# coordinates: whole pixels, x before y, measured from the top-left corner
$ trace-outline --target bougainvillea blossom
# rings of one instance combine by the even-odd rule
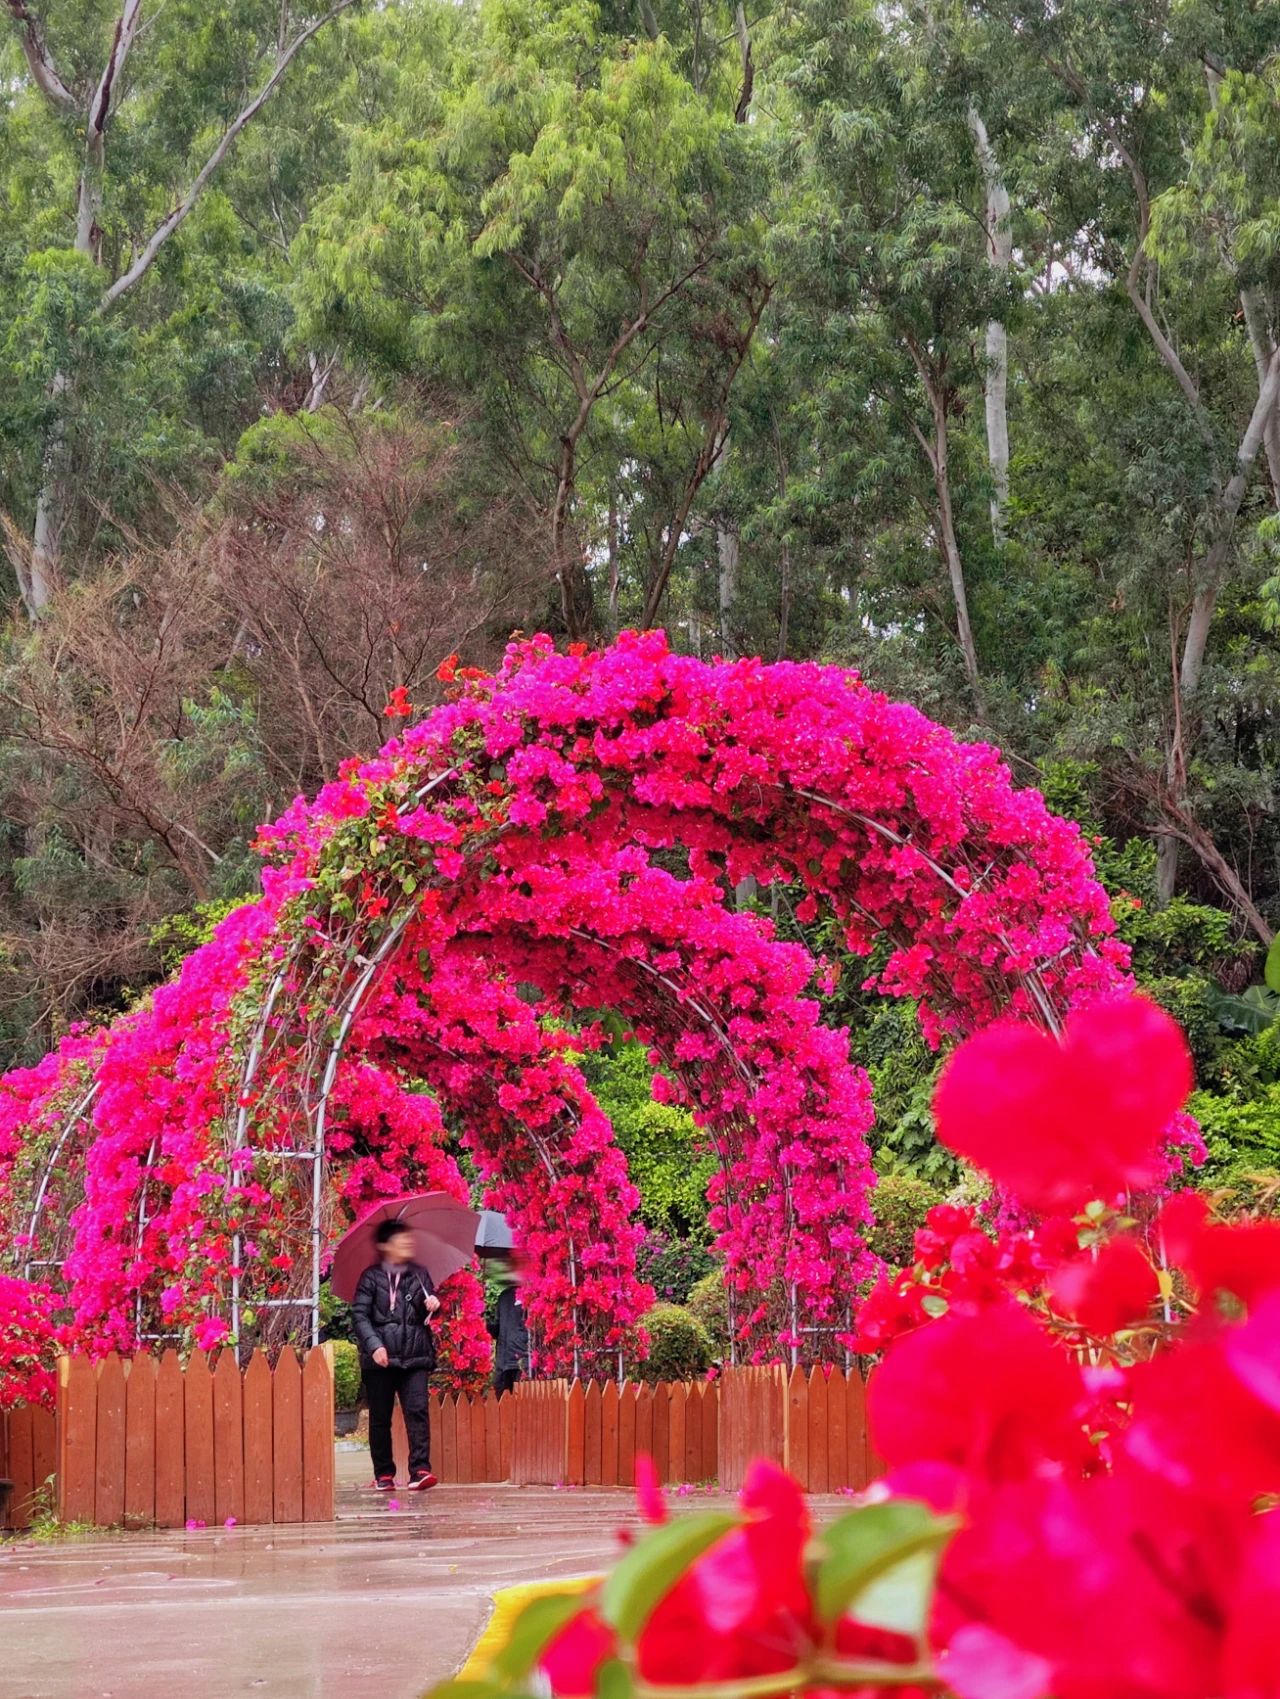
[[[528,1298],[549,1367],[572,1368],[632,1341],[647,1295],[636,1278],[626,1168],[567,1051],[566,1027],[591,1034],[596,1010],[611,1006],[649,1047],[665,1088],[688,1103],[719,1168],[712,1190],[713,1218],[733,1297],[735,1351],[841,1354],[853,1340],[855,1294],[873,1267],[864,1243],[873,1179],[865,1140],[873,1118],[867,1080],[821,1015],[819,966],[730,899],[743,879],[789,886],[802,921],[832,915],[855,952],[891,943],[873,988],[918,999],[926,1033],[938,1040],[1010,1015],[1046,1029],[1125,984],[1126,958],[1078,829],[1052,816],[1036,792],[1016,790],[992,748],[963,744],[911,708],[885,700],[845,669],[745,661],[711,664],[671,653],[660,633],[626,634],[607,651],[557,654],[545,638],[515,644],[495,677],[446,666],[451,699],[261,831],[262,896],[229,918],[165,988],[94,1041],[90,1137],[70,1151],[73,1242],[65,1269],[73,1335],[81,1344],[125,1344],[162,1324],[216,1344],[226,1338],[233,1282],[244,1312],[309,1290],[310,1192],[290,1154],[311,1150],[324,1117],[327,1229],[335,1230],[399,1169],[435,1173],[422,1140],[461,1141],[479,1167],[486,1201],[506,1210],[534,1248]],[[22,1150],[53,1116],[61,1062],[48,1067],[45,1095],[12,1078],[0,1086],[0,1128]],[[349,1093],[377,1080],[376,1150],[342,1142],[363,1113]],[[387,1112],[386,1091],[420,1097],[425,1086],[440,1112]],[[5,1216],[11,1225],[31,1193],[25,1177]],[[17,1165],[0,1144],[0,1190]]]

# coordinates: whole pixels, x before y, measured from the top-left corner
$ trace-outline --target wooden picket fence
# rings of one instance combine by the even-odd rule
[[[441,1481],[452,1484],[501,1483],[509,1480],[515,1431],[515,1400],[510,1396],[499,1398],[491,1391],[482,1396],[431,1392],[429,1399],[433,1469]],[[408,1442],[402,1415],[398,1403],[393,1418],[393,1448],[398,1474],[404,1478],[408,1472]]]
[[[731,1491],[740,1488],[752,1458],[767,1458],[786,1468],[809,1492],[822,1493],[863,1489],[884,1471],[870,1444],[866,1416],[866,1382],[857,1369],[787,1369],[775,1365],[727,1370],[721,1379],[720,1486]]]
[[[333,1520],[335,1506],[334,1397],[331,1353],[324,1347],[308,1352],[304,1362],[287,1350],[273,1368],[259,1351],[242,1371],[233,1352],[222,1351],[213,1367],[203,1352],[195,1352],[184,1367],[177,1355],[62,1359],[55,1411],[16,1410],[5,1419],[5,1465],[0,1472],[16,1481],[8,1521],[17,1528],[28,1524],[33,1501],[51,1475],[55,1483],[52,1506],[61,1520],[105,1526],[183,1527],[187,1522],[261,1524]]]
[[[615,1381],[568,1382],[562,1380],[519,1384],[514,1394],[514,1434],[509,1477],[515,1484],[561,1484],[579,1486],[626,1487],[633,1485],[636,1455],[652,1456],[660,1480],[668,1484],[710,1482],[719,1471],[719,1390],[715,1383],[619,1384]]]
[[[560,1484],[609,1487],[633,1485],[635,1456],[646,1453],[653,1458],[659,1479],[666,1484],[716,1482],[727,1491],[740,1489],[752,1459],[766,1458],[789,1470],[809,1492],[823,1493],[862,1489],[882,1471],[869,1446],[865,1411],[865,1381],[857,1371],[771,1367],[727,1369],[716,1382],[646,1385],[558,1380],[520,1384],[514,1396],[515,1419],[509,1478],[516,1484]]]
[[[273,1369],[259,1352],[242,1372],[232,1353],[224,1351],[213,1366],[197,1351],[184,1369],[177,1356],[63,1360],[56,1412],[22,1407],[0,1416],[0,1475],[15,1481],[7,1527],[24,1527],[49,1480],[56,1482],[50,1504],[64,1520],[115,1526],[296,1522],[332,1520],[335,1512],[332,1363],[323,1346],[300,1360],[289,1350]],[[431,1393],[432,1463],[442,1482],[627,1488],[634,1484],[636,1456],[648,1454],[665,1484],[713,1482],[736,1491],[754,1457],[774,1460],[814,1493],[861,1490],[882,1471],[868,1440],[865,1382],[857,1371],[772,1367],[728,1369],[710,1383],[525,1382],[504,1398]],[[407,1441],[398,1409],[392,1430],[398,1470],[407,1473]]]
[[[20,1530],[28,1527],[43,1495],[52,1494],[57,1465],[57,1433],[55,1411],[43,1407],[22,1405],[0,1414],[0,1478],[12,1481],[13,1487],[6,1511],[0,1518],[0,1530]]]

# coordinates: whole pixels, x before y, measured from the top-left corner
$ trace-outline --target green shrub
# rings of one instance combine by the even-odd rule
[[[641,1194],[640,1215],[645,1225],[678,1240],[705,1240],[708,1235],[706,1189],[717,1163],[700,1148],[699,1134],[688,1109],[653,1100],[653,1074],[644,1045],[629,1043],[585,1057],[582,1064],[598,1103],[613,1125],[616,1141],[626,1156],[630,1177]]]
[[[362,1376],[357,1347],[348,1340],[337,1340],[332,1343],[334,1374],[335,1404],[338,1410],[353,1410],[358,1404],[361,1387]]]
[[[695,1285],[714,1268],[714,1259],[711,1253],[698,1242],[671,1238],[661,1231],[651,1230],[644,1237],[637,1251],[636,1265],[638,1278],[653,1288],[657,1302],[663,1304],[686,1305]]]
[[[929,1210],[943,1201],[943,1193],[924,1179],[906,1172],[894,1172],[881,1176],[871,1198],[875,1221],[868,1235],[868,1245],[873,1252],[895,1267],[909,1267],[914,1261],[914,1234],[923,1225]]]
[[[647,1360],[633,1366],[633,1372],[649,1382],[691,1380],[705,1375],[714,1360],[713,1344],[707,1330],[687,1309],[671,1304],[659,1304],[643,1317],[641,1324],[649,1334],[650,1348]]]
[[[708,1334],[716,1357],[722,1359],[727,1355],[729,1343],[729,1323],[728,1304],[723,1269],[717,1267],[697,1282],[690,1291],[686,1307]]]
[[[1209,1184],[1229,1184],[1240,1175],[1255,1171],[1280,1168],[1280,1084],[1273,1083],[1265,1087],[1258,1095],[1242,1101],[1205,1092],[1194,1093],[1188,1103],[1189,1110],[1199,1122],[1208,1152],[1203,1177]]]

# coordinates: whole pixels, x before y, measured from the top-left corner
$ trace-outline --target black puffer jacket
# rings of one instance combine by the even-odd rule
[[[435,1290],[427,1271],[414,1264],[397,1265],[400,1278],[395,1309],[391,1305],[389,1269],[381,1263],[369,1267],[359,1280],[353,1306],[353,1318],[360,1354],[367,1362],[378,1348],[386,1348],[390,1367],[435,1369],[437,1359],[435,1344],[427,1319],[426,1300]]]

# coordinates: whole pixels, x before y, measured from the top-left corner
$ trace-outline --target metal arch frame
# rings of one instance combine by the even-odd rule
[[[419,910],[412,901],[393,914],[388,930],[371,956],[365,957],[352,936],[345,941],[348,956],[339,969],[339,986],[345,976],[350,982],[338,1005],[338,1023],[332,1039],[318,1052],[311,1042],[296,1081],[304,1116],[312,1132],[307,1148],[268,1148],[256,1152],[260,1158],[306,1162],[311,1166],[310,1203],[310,1287],[302,1296],[264,1300],[261,1307],[305,1309],[309,1312],[311,1343],[319,1343],[323,1242],[323,1187],[326,1135],[330,1097],[350,1032],[379,968],[391,957]],[[249,1093],[268,1047],[271,1017],[298,955],[297,947],[276,972],[256,1023],[240,1081],[240,1096],[231,1143],[232,1152],[250,1144]],[[911,848],[932,873],[962,901],[968,894],[935,858],[905,834],[818,792],[796,786],[787,793],[849,819],[897,847]],[[744,1083],[756,1084],[756,1077],[738,1057],[721,1022],[693,990],[686,990],[643,958],[627,958],[633,966],[661,983],[676,1006],[690,1011],[712,1035]],[[1049,1032],[1060,1034],[1062,1024],[1039,969],[1004,977],[999,991],[1021,982]],[[241,1266],[243,1241],[236,1233],[233,1243],[230,1319],[233,1340],[239,1338],[244,1312]],[[456,764],[422,784],[397,811],[402,819],[433,790],[459,775]],[[610,950],[610,941],[576,927],[570,933],[595,948]],[[784,1163],[780,1174],[789,1220],[794,1220],[790,1176]],[[543,1139],[534,1137],[541,1161],[554,1178],[556,1167]],[[790,1297],[794,1335],[798,1314],[798,1294],[793,1283]],[[568,1244],[571,1282],[577,1284],[576,1249]],[[320,1067],[319,1054],[325,1057],[314,1098],[307,1087]],[[727,1176],[726,1149],[716,1139],[722,1172]],[[575,1335],[575,1373],[581,1348]],[[791,1346],[792,1362],[798,1361],[798,1346]],[[1071,954],[1070,945],[1059,956]]]
[[[28,1222],[26,1253],[23,1265],[23,1279],[29,1281],[33,1278],[32,1270],[39,1268],[56,1268],[61,1272],[66,1258],[36,1258],[32,1254],[36,1244],[36,1234],[44,1212],[50,1185],[63,1151],[73,1132],[83,1125],[91,1110],[100,1088],[100,1082],[95,1079],[76,1101],[64,1119],[57,1139],[42,1167]]]

